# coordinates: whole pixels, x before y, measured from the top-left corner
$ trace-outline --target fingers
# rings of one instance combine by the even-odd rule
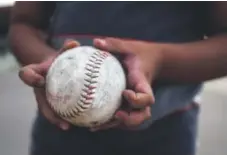
[[[106,38],[104,39],[94,39],[94,43],[93,41],[94,46],[102,50],[110,52],[119,53],[124,54],[129,53],[128,46],[124,44],[126,43],[124,41],[123,43],[120,39],[112,38]]]
[[[129,71],[128,76],[128,83],[129,89],[126,89],[123,93],[123,95],[124,97],[133,108],[142,108],[146,106],[149,106],[155,102],[154,96],[149,82],[148,81],[143,75],[140,71],[135,70],[133,71]]]
[[[40,67],[39,69],[39,66],[35,64],[31,64],[33,65],[29,65],[24,67],[20,69],[19,74],[20,79],[26,84],[30,86],[40,87],[44,86],[45,82],[44,77],[40,74],[42,71]]]
[[[141,110],[136,110],[138,111],[134,110],[129,112],[123,111],[118,111],[116,114],[117,119],[128,128],[130,128],[135,127],[140,125],[145,121],[151,118],[151,114],[150,107],[148,106],[146,107],[145,108]]]
[[[95,131],[106,130],[112,128],[114,128],[120,125],[121,122],[119,120],[115,119],[111,121],[100,126],[94,127],[90,129],[90,131],[95,132]]]
[[[68,123],[57,116],[56,115],[53,111],[48,104],[47,100],[46,99],[45,92],[44,88],[35,88],[34,91],[36,95],[36,99],[38,104],[38,107],[41,112],[47,120],[51,122],[52,124],[56,125],[62,129],[62,130],[66,130],[69,129],[69,123]]]
[[[130,110],[129,112],[121,110],[120,110],[115,114],[115,118],[114,120],[107,123],[103,125],[89,129],[93,132],[97,131],[104,130],[108,129],[113,128],[128,129],[126,130],[132,129],[132,130],[136,127],[140,125],[145,121],[151,118],[151,111],[149,106],[148,106],[143,109],[137,110]]]
[[[112,38],[108,38],[104,39],[94,39],[94,46],[102,50],[112,52],[115,54],[119,54],[124,56],[122,62],[126,70],[127,74],[128,89],[123,92],[123,96],[128,102],[130,106],[131,110],[129,112],[123,111],[117,111],[116,116],[121,123],[127,127],[131,127],[140,125],[142,123],[146,120],[150,118],[151,116],[150,106],[154,103],[154,96],[151,87],[151,79],[152,74],[149,69],[148,70],[144,64],[135,52],[140,52],[136,47],[132,41],[131,42],[124,40]]]
[[[124,98],[127,100],[130,105],[130,107],[138,109],[143,108],[146,106],[149,106],[154,103],[154,97],[152,95],[145,93],[139,93],[141,92],[136,93],[135,91],[129,90],[125,90],[123,93]]]
[[[62,48],[61,50],[60,48],[60,54],[70,49],[80,46],[80,43],[72,39],[67,39],[64,43],[63,47]]]

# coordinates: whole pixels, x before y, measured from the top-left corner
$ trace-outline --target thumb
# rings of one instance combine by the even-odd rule
[[[128,46],[124,44],[127,44],[126,41],[120,40],[122,39],[111,38],[107,38],[105,39],[94,39],[94,46],[102,50],[110,52],[122,54],[126,54],[130,52],[129,51],[127,48]]]
[[[41,63],[37,64],[31,64],[22,68],[21,69],[19,72],[19,76],[24,83],[30,86],[35,87],[43,87],[45,83],[45,77],[47,73],[49,68],[56,57],[61,54],[68,49],[76,47],[80,45],[79,42],[71,40],[66,40],[62,49],[60,49],[59,53],[55,53],[47,58],[46,60]]]
[[[27,66],[26,66],[20,69],[19,74],[20,79],[26,84],[33,87],[40,87],[44,86],[45,82],[45,78],[44,78],[42,73],[43,73],[45,68],[43,67],[41,66],[43,65],[37,64],[32,64]]]

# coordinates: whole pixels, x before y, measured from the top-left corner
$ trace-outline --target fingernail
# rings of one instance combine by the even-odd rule
[[[68,124],[62,123],[60,124],[60,128],[64,130],[68,130],[69,126]]]

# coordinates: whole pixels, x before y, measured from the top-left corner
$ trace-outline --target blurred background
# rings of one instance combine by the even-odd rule
[[[24,85],[19,79],[17,75],[18,65],[9,48],[7,39],[10,11],[10,10],[14,3],[15,2],[10,0],[4,1],[0,0],[0,125],[0,155],[28,155],[30,132],[36,108],[36,104],[31,89]],[[198,145],[198,155],[227,155],[227,134],[225,133],[227,130],[227,118],[225,115],[225,108],[227,108],[227,78],[222,78],[205,83],[204,88],[198,99],[201,101],[201,110],[199,128],[199,133],[197,147]]]

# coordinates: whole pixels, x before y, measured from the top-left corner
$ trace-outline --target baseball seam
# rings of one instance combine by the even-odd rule
[[[85,66],[85,75],[83,87],[80,95],[80,99],[78,101],[76,105],[75,103],[71,109],[69,110],[62,112],[64,111],[59,112],[59,115],[64,118],[68,119],[80,116],[85,110],[89,109],[93,102],[95,97],[95,92],[97,87],[98,79],[100,71],[100,68],[105,59],[107,58],[109,54],[106,52],[101,51],[97,51],[92,54],[88,60],[88,61]]]

